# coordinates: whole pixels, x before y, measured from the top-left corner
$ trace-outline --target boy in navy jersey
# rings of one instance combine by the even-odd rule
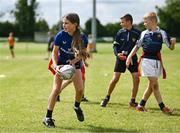
[[[80,21],[79,16],[75,13],[69,13],[63,17],[63,30],[58,33],[55,37],[54,43],[54,47],[52,53],[52,60],[55,70],[59,70],[59,68],[63,65],[68,64],[72,65],[76,68],[74,77],[72,79],[75,89],[76,94],[75,95],[75,100],[74,107],[73,107],[79,121],[84,121],[84,115],[82,110],[80,107],[80,103],[82,98],[83,92],[84,87],[83,86],[82,76],[81,69],[81,63],[82,59],[85,60],[88,56],[88,52],[87,54],[86,49],[88,42],[87,37],[84,35],[80,33],[80,31],[79,27]],[[46,126],[50,128],[54,128],[55,126],[53,118],[52,120],[52,115],[53,111],[57,98],[58,94],[62,92],[61,88],[62,82],[63,82],[58,73],[55,73],[54,77],[53,88],[49,97],[47,111],[46,117],[44,118],[43,123]]]
[[[163,72],[163,78],[166,78],[166,74],[163,65],[161,57],[160,50],[161,50],[163,41],[164,41],[169,49],[173,50],[175,46],[176,41],[175,38],[170,39],[167,35],[166,32],[157,27],[157,18],[156,13],[152,12],[145,14],[144,19],[144,26],[145,26],[147,30],[143,31],[140,38],[137,43],[137,44],[133,49],[129,55],[126,62],[127,68],[130,65],[132,56],[137,52],[140,47],[142,47],[143,51],[143,53],[141,57],[142,59],[142,65],[141,63],[142,69],[142,76],[146,76],[148,79],[148,86],[143,95],[142,99],[140,103],[137,107],[136,109],[139,111],[146,111],[146,109],[144,108],[147,101],[151,94],[154,93],[154,95],[162,112],[166,113],[167,114],[171,114],[172,110],[165,106],[162,100],[162,99],[159,88],[158,78]]]
[[[126,69],[126,58],[127,56],[131,51],[135,45],[140,36],[140,31],[136,29],[132,26],[133,20],[132,16],[130,14],[126,14],[120,18],[120,23],[122,27],[122,29],[120,29],[115,38],[114,45],[113,43],[114,53],[116,57],[116,61],[114,69],[114,74],[108,86],[108,91],[106,97],[102,100],[101,105],[102,107],[106,107],[106,106],[110,99],[110,96],[114,89],[122,73],[124,73]],[[129,103],[129,106],[134,108],[135,107],[138,105],[135,101],[135,100],[137,93],[139,84],[138,69],[137,59],[137,55],[134,55],[133,58],[133,63],[128,69],[132,75],[133,85],[131,93],[131,99]]]

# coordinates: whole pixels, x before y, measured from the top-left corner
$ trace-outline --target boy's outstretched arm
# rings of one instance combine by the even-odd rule
[[[134,56],[137,52],[139,48],[137,45],[135,45],[131,52],[128,56],[126,62],[127,69],[132,62],[132,60],[133,54]]]

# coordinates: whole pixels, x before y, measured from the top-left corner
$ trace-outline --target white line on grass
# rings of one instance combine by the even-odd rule
[[[0,78],[2,78],[7,77],[3,74],[0,74]]]

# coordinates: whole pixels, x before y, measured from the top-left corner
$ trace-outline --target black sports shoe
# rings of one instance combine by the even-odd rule
[[[57,96],[57,101],[60,102],[60,95]]]
[[[136,108],[138,105],[138,103],[134,102],[134,103],[130,101],[129,103],[129,107],[134,108]]]
[[[80,122],[84,121],[84,116],[83,112],[80,107],[73,107],[75,112],[76,112],[77,118]]]
[[[55,128],[54,120],[55,121],[54,119],[45,117],[43,121],[43,123],[46,127],[51,128]]]
[[[106,107],[106,106],[109,101],[109,100],[106,96],[106,98],[102,100],[101,105],[101,107]]]

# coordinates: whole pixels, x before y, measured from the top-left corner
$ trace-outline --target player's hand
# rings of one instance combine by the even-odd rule
[[[173,50],[174,50],[176,42],[176,38],[171,38],[170,43],[170,49]]]
[[[126,67],[128,68],[130,64],[133,65],[132,58],[127,58],[126,63]]]
[[[171,45],[175,45],[176,43],[176,38],[171,38],[170,43],[171,41]]]
[[[124,55],[122,54],[124,53],[118,53],[118,55],[119,59],[123,61],[126,60],[127,57]]]
[[[57,65],[55,68],[56,72],[64,65]]]
[[[71,60],[67,60],[67,64],[68,63],[71,65],[73,65],[78,62],[76,58],[75,58]]]

